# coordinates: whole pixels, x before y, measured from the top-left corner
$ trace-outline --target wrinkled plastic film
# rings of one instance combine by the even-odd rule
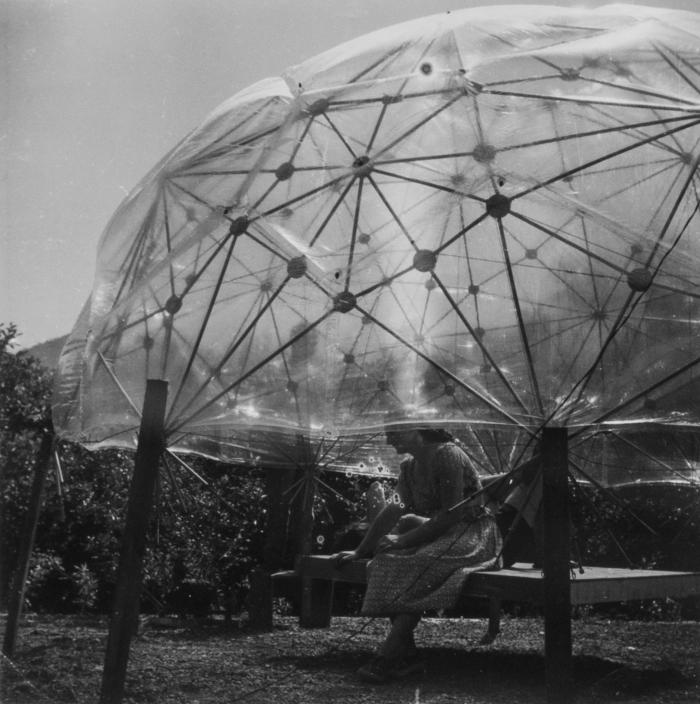
[[[697,168],[700,127],[700,22],[694,13],[615,5],[590,11],[549,7],[465,10],[398,26],[350,42],[232,97],[147,174],[116,213],[102,237],[93,293],[61,360],[53,407],[60,434],[92,446],[133,446],[147,377],[170,382],[166,424],[169,447],[243,463],[287,456],[297,434],[333,446],[328,464],[341,471],[370,471],[368,457],[380,458],[383,426],[395,420],[453,428],[477,460],[497,471],[530,450],[542,425],[560,424],[594,445],[610,430],[633,438],[635,429],[661,425],[692,432],[700,420],[695,388],[700,360],[698,286],[699,264]],[[694,449],[672,464],[694,473]]]

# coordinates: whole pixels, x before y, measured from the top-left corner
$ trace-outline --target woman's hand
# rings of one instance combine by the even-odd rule
[[[404,547],[402,537],[401,535],[389,534],[382,537],[377,544],[377,553],[401,549]]]
[[[333,563],[336,568],[340,567],[348,563],[362,558],[359,554],[357,550],[351,550],[349,551],[342,551],[334,554],[330,556]]]

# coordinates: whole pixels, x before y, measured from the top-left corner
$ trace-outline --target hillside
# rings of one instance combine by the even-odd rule
[[[40,360],[44,365],[50,369],[54,369],[57,365],[59,356],[67,338],[67,334],[35,345],[24,350],[29,354]]]

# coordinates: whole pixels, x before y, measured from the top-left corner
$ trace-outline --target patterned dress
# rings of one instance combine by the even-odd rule
[[[471,572],[494,568],[501,549],[501,537],[493,517],[484,509],[477,507],[468,509],[464,518],[432,542],[409,548],[380,553],[371,560],[367,569],[367,588],[361,614],[368,616],[380,616],[401,613],[421,613],[426,610],[439,610],[455,606]],[[432,517],[447,507],[441,506],[442,484],[447,481],[462,481],[465,498],[481,488],[480,480],[465,453],[455,443],[437,443],[430,446],[426,460],[420,465],[413,458],[402,462],[400,475],[396,490],[407,511],[423,516]]]

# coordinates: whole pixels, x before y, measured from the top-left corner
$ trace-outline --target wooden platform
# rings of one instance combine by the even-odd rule
[[[659,598],[681,598],[700,593],[700,573],[583,566],[583,575],[575,568],[570,583],[572,604],[588,604]],[[475,572],[470,577],[466,591],[475,593],[496,592],[502,594],[502,600],[528,602],[543,604],[543,572],[527,564],[517,563],[510,568],[494,571]],[[358,560],[337,569],[327,555],[307,555],[300,558],[295,574],[309,578],[362,584],[366,582],[366,560]]]
[[[583,573],[573,569],[569,584],[572,605],[608,603],[647,599],[682,598],[700,594],[700,573],[583,566]],[[337,568],[329,557],[324,555],[305,555],[298,559],[296,570],[275,574],[272,578],[297,577],[301,579],[306,598],[302,600],[301,624],[310,627],[324,627],[330,625],[334,582],[361,584],[366,582],[366,560],[359,560]],[[488,635],[484,639],[495,638],[499,630],[499,616],[502,601],[523,602],[544,605],[544,578],[541,570],[526,564],[516,563],[512,568],[495,571],[476,572],[471,575],[465,589],[465,596],[488,598],[491,603]]]
[[[700,573],[695,573],[584,566],[582,575],[577,569],[573,570],[570,582],[571,603],[575,605],[620,602],[634,600],[664,598],[681,598],[700,593]],[[496,593],[505,601],[525,601],[543,605],[544,599],[543,585],[544,581],[541,570],[517,562],[512,568],[491,572],[479,572],[471,574],[467,587],[468,592],[481,592]]]

